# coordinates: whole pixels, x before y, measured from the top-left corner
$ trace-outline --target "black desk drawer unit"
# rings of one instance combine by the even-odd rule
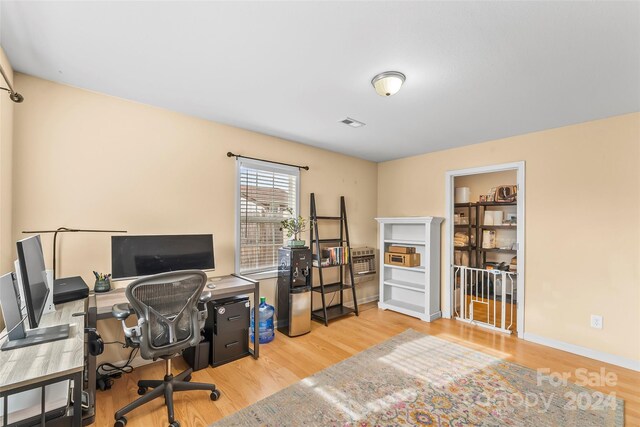
[[[213,301],[208,304],[208,309],[209,315],[206,322],[205,330],[206,336],[211,341],[211,346],[209,358],[209,362],[211,366],[218,366],[240,358],[250,354],[249,349],[250,303],[248,297],[236,297]]]

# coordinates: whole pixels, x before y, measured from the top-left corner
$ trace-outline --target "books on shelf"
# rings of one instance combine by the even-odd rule
[[[348,247],[339,246],[337,247],[328,247],[320,249],[322,253],[321,262],[321,266],[324,267],[331,266],[349,264],[349,252]],[[318,265],[318,258],[317,254],[314,254],[313,265],[317,267]]]
[[[331,265],[336,265],[347,264],[349,261],[349,251],[347,247],[339,246],[337,247],[327,247],[322,249],[323,258],[329,258]]]

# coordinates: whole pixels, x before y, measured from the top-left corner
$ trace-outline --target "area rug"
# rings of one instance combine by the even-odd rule
[[[514,364],[439,338],[408,330],[400,334],[280,391],[215,423],[214,427],[237,426],[463,426],[577,426],[623,426],[623,401],[611,395],[606,395],[567,381],[560,381],[558,375],[549,375]]]

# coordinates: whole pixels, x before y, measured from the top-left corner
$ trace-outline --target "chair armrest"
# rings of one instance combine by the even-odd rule
[[[125,320],[128,318],[131,313],[131,308],[129,304],[127,303],[120,303],[122,304],[117,304],[112,307],[112,314],[116,319],[121,320]]]
[[[208,291],[204,291],[206,292],[202,292],[199,298],[199,302],[204,303],[206,303],[212,300],[213,296],[212,292]]]
[[[208,316],[208,312],[206,304],[213,299],[213,294],[209,291],[203,291],[200,296],[197,305],[198,313],[198,317],[197,317],[200,329],[203,329],[205,325],[205,322]]]

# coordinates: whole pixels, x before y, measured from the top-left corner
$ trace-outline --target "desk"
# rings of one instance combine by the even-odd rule
[[[215,289],[204,288],[203,292],[212,292],[214,300],[229,297],[244,295],[253,293],[254,315],[254,336],[253,349],[249,349],[252,355],[256,360],[259,356],[259,282],[237,275],[230,275],[211,279],[215,285]],[[95,327],[96,321],[112,317],[112,309],[113,305],[128,302],[125,293],[125,288],[119,288],[106,293],[99,293],[89,297],[89,327]]]
[[[73,381],[73,409],[67,411],[65,418],[69,418],[74,426],[80,426],[82,421],[81,394],[83,387],[84,352],[85,348],[84,335],[84,315],[78,316],[72,316],[76,313],[84,314],[86,299],[56,305],[56,312],[43,315],[39,326],[44,327],[65,324],[70,324],[69,338],[52,342],[0,352],[0,398],[4,398],[4,424],[8,423],[7,412],[8,408],[7,401],[9,395],[32,389],[42,387],[43,391],[46,385],[67,379]],[[45,426],[45,412],[41,413],[41,425]],[[0,335],[5,335],[5,331],[1,331]],[[5,340],[0,340],[1,345]]]

